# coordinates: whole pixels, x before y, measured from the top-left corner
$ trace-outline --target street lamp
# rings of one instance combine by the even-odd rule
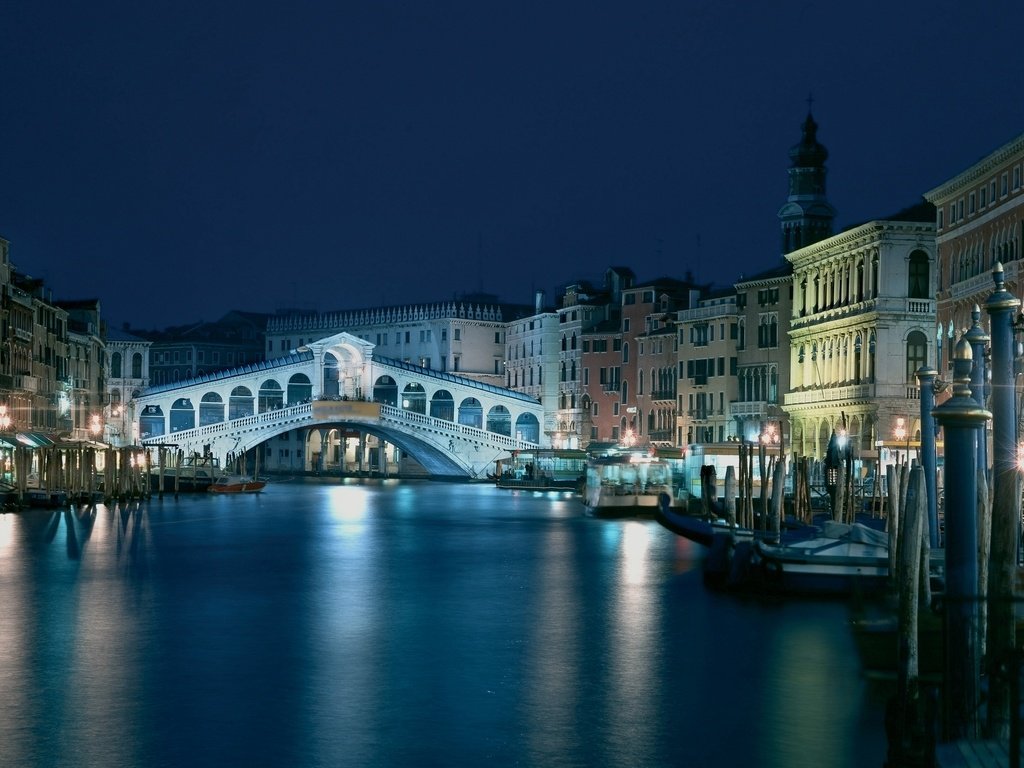
[[[0,404],[0,431],[5,431],[11,426],[11,418],[8,412],[7,404]]]
[[[95,440],[99,435],[102,430],[102,426],[100,417],[98,414],[94,414],[90,417],[89,430]]]

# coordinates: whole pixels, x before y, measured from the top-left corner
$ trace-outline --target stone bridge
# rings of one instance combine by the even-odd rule
[[[345,332],[309,344],[285,357],[223,371],[187,381],[151,388],[131,403],[133,424],[142,446],[173,445],[188,455],[195,453],[217,457],[223,465],[274,438],[292,433],[302,437],[301,470],[317,469],[314,456],[324,457],[331,433],[373,435],[415,459],[433,477],[483,478],[497,459],[508,457],[512,451],[539,447],[542,435],[543,407],[537,400],[509,389],[391,359],[374,356],[374,345]]]

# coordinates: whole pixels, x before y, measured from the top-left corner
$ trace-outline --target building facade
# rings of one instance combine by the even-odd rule
[[[934,358],[935,288],[934,226],[931,205],[924,204],[887,220],[872,221],[786,255],[792,265],[794,292],[790,336],[790,390],[783,403],[791,424],[793,450],[799,455],[823,459],[833,429],[846,428],[853,450],[862,457],[874,455],[877,441],[888,439],[901,418],[912,436],[919,431],[921,419],[916,371]]]
[[[473,296],[464,300],[432,304],[385,307],[325,313],[282,313],[269,318],[266,330],[266,359],[271,360],[318,340],[344,331],[376,345],[375,354],[426,368],[459,374],[500,386],[505,385],[505,334],[508,321],[532,313],[532,306],[499,304],[490,296]]]
[[[954,344],[972,324],[971,314],[975,305],[983,308],[993,288],[991,272],[997,261],[1003,264],[1006,289],[1019,296],[1024,285],[1021,262],[1024,240],[1024,133],[924,195],[935,207],[937,262],[937,314],[936,341],[941,345],[938,369],[942,377],[949,378]],[[983,312],[982,321],[987,326],[988,316]]]

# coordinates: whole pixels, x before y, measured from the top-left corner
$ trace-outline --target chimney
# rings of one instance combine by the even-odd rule
[[[545,292],[542,290],[535,290],[535,311],[538,315],[543,311],[544,297]]]

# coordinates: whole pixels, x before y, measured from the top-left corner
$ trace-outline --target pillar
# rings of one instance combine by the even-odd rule
[[[932,550],[939,548],[938,533],[936,466],[937,462],[935,425],[932,413],[934,406],[934,383],[938,374],[936,370],[924,364],[916,373],[919,382],[920,396],[921,440],[920,453],[922,466],[924,473],[926,500],[926,511],[929,527],[929,542]],[[981,428],[979,436],[984,433]]]
[[[945,735],[948,740],[978,739],[979,674],[980,668],[977,627],[978,616],[977,519],[976,509],[977,497],[976,445],[979,428],[991,415],[972,398],[969,384],[972,364],[971,346],[966,339],[960,339],[954,352],[953,389],[951,398],[932,412],[942,426],[945,440],[945,548],[947,587],[944,710]]]
[[[987,657],[993,666],[1010,662],[1015,646],[1014,596],[1016,567],[1018,554],[1020,496],[1018,487],[1015,392],[1013,372],[1013,323],[1015,311],[1021,303],[1005,289],[1002,264],[997,262],[992,271],[995,287],[985,306],[990,318],[992,366],[991,376],[992,436],[992,503],[991,548],[988,593],[988,626]],[[1018,718],[1011,705],[1011,682],[1006,675],[994,675],[990,677],[989,738],[1009,739],[1011,719]]]

